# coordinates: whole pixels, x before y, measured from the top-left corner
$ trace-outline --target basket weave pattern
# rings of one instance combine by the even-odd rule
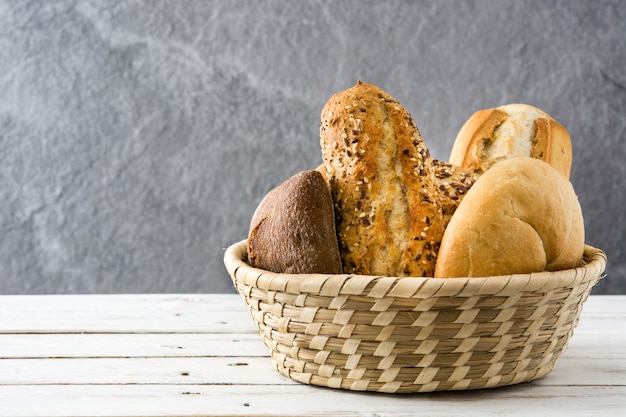
[[[586,246],[584,264],[571,270],[496,277],[443,279],[311,274],[279,274],[250,267],[246,262],[246,242],[242,241],[226,249],[225,264],[256,325],[277,370],[292,379],[303,383],[350,390],[398,393],[477,389],[521,383],[547,375],[554,367],[578,322],[583,303],[603,272],[606,264],[606,255],[600,250]]]

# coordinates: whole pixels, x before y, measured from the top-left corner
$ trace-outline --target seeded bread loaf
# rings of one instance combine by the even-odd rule
[[[375,85],[359,83],[353,87],[332,96],[323,108],[321,116],[320,139],[324,165],[334,202],[339,245],[345,272],[380,276],[433,276],[438,248],[444,231],[443,208],[438,198],[437,183],[433,161],[411,116],[398,101]]]
[[[480,176],[468,170],[446,162],[434,159],[433,162],[438,198],[442,206],[443,213],[444,227],[446,227],[459,204],[469,190]]]
[[[562,270],[578,266],[582,259],[584,247],[584,226],[581,208],[571,183],[553,167],[541,160],[528,157],[515,157],[498,162],[477,180],[459,205],[447,227],[442,240],[434,276],[443,278],[456,277],[489,276]]]
[[[445,227],[450,220],[460,202],[479,176],[465,169],[437,159],[433,159],[433,165],[437,192],[439,201],[442,207],[443,218]],[[323,164],[316,167],[316,170],[321,173],[325,180],[328,181],[327,174]]]
[[[326,181],[318,171],[311,170],[301,172],[291,177],[268,193],[258,205],[251,220],[247,246],[248,260],[251,266],[279,273],[327,273],[334,274],[342,272],[342,268],[336,234],[332,199]]]
[[[497,162],[511,157],[524,156],[543,160],[551,165],[564,176],[569,179],[572,160],[572,146],[570,137],[566,129],[547,114],[538,108],[525,104],[509,104],[497,108],[481,110],[473,114],[466,122],[460,130],[457,136],[450,155],[449,162],[479,174],[484,172]]]

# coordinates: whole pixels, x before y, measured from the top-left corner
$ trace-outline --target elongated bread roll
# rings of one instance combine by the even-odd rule
[[[584,224],[581,208],[571,183],[548,164],[540,160],[528,157],[515,157],[498,162],[477,180],[459,205],[447,227],[442,240],[435,272],[436,278],[488,276],[561,270],[576,267],[581,262],[584,248]]]
[[[525,104],[509,104],[497,108],[481,110],[473,114],[460,129],[455,141],[450,155],[449,162],[479,174],[483,173],[497,162],[511,157],[524,156],[543,160],[551,165],[564,176],[569,179],[572,160],[572,146],[570,136],[566,129],[547,114],[538,108]]]
[[[386,276],[433,276],[437,253],[444,229],[442,205],[438,198],[437,181],[431,157],[411,116],[398,101],[376,86],[359,82],[353,87],[332,96],[323,108],[321,115],[320,139],[324,164],[335,206],[336,225],[344,272]]]
[[[442,208],[444,227],[448,224],[458,205],[479,176],[463,168],[453,165],[441,160],[433,159],[433,165],[436,183],[436,187],[438,198]],[[322,164],[315,168],[316,171],[320,172],[326,181],[328,181],[325,166]]]

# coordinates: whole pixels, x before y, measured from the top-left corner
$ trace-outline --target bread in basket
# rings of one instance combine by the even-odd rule
[[[506,115],[508,125],[494,119],[468,131],[469,139],[460,144],[477,158],[495,158],[499,161],[484,174],[432,159],[409,112],[395,99],[375,85],[360,83],[331,97],[322,110],[320,132],[323,167],[291,178],[266,196],[253,216],[248,240],[233,245],[225,252],[225,265],[247,307],[277,370],[294,380],[309,384],[352,390],[397,393],[477,389],[521,383],[545,376],[553,369],[573,333],[585,300],[605,269],[606,257],[601,250],[585,245],[582,211],[568,176],[571,159],[570,137],[562,128],[556,137],[551,126],[557,126],[546,114],[519,105]],[[495,155],[484,152],[498,143]]]
[[[242,297],[277,370],[292,379],[303,383],[350,390],[402,393],[479,389],[515,384],[540,378],[551,372],[566,347],[580,316],[583,305],[593,287],[601,277],[606,265],[606,255],[600,250],[586,245],[582,266],[568,270],[506,276],[445,279],[441,278],[389,277],[337,274],[281,274],[253,268],[247,264],[246,241],[240,241],[225,251],[225,265],[237,290]]]

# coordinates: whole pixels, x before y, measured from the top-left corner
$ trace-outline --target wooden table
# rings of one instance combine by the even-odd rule
[[[0,416],[133,416],[262,415],[388,416],[409,415],[449,416],[485,415],[490,416],[626,416],[626,296],[591,296],[584,306],[581,322],[556,368],[549,376],[534,382],[503,388],[467,392],[397,395],[344,391],[305,385],[291,381],[274,370],[239,295],[54,295],[0,296]]]

